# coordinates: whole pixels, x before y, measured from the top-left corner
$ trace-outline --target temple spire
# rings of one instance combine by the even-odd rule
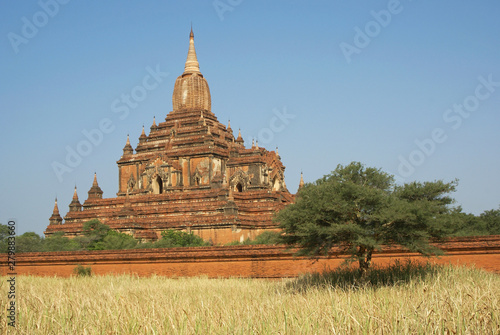
[[[130,143],[129,135],[127,133],[127,139],[126,144],[123,149],[123,155],[129,155],[133,154],[133,149]]]
[[[139,137],[139,143],[143,143],[146,142],[147,138],[147,134],[146,136],[145,131],[144,124],[142,127],[142,131],[140,136]]]
[[[62,220],[63,221],[60,215],[57,203],[57,196],[55,199],[55,203],[52,215],[49,219],[49,223],[52,225],[58,225],[62,224]]]
[[[236,140],[237,143],[243,146],[244,145],[244,141],[241,134],[241,129],[239,129],[238,134],[238,136]]]
[[[95,171],[94,176],[93,185],[92,186],[98,187],[97,178],[96,177],[96,173]]]
[[[76,185],[75,185],[73,197],[72,199],[75,200],[79,201],[78,200],[77,189]]]
[[[78,212],[82,210],[82,206],[80,202],[79,201],[77,193],[77,188],[75,184],[75,186],[74,193],[72,201],[69,206],[70,210],[68,211],[73,212]]]
[[[103,190],[99,187],[97,180],[96,173],[94,173],[94,178],[93,183],[89,191],[88,192],[88,199],[102,199]]]
[[[303,177],[303,173],[301,170],[301,174],[298,190],[299,190],[304,187],[304,183],[305,185]]]
[[[191,27],[189,48],[187,58],[185,65],[185,69],[184,74],[191,73],[200,73],[199,65],[196,54],[194,43],[194,36],[192,28]]]
[[[60,215],[57,202],[57,196],[55,199],[55,203],[53,211],[53,216],[56,215]]]

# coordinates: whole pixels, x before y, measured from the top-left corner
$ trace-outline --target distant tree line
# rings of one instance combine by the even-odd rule
[[[162,238],[154,242],[141,243],[141,241],[127,234],[118,232],[103,224],[99,220],[95,219],[84,223],[83,234],[73,238],[69,238],[62,232],[56,233],[48,237],[44,238],[33,232],[28,232],[16,237],[16,253],[32,252],[67,251],[86,250],[90,251],[97,250],[113,250],[143,248],[159,248],[182,247],[207,246],[211,244],[194,234],[176,230],[166,230],[161,233]],[[6,225],[0,224],[0,252],[7,252],[7,245],[8,229]]]
[[[154,242],[142,242],[129,235],[112,230],[106,225],[97,220],[91,220],[84,224],[83,235],[72,238],[68,238],[61,232],[45,238],[33,232],[27,232],[16,237],[16,252],[20,253],[25,252],[67,251],[84,250],[112,250],[129,249],[207,246],[212,245],[194,234],[176,230],[167,230],[162,233],[162,238]],[[496,235],[500,235],[500,206],[499,209],[486,211],[477,216],[472,214],[463,213],[461,208],[453,209],[445,223],[450,237]],[[247,239],[242,242],[231,242],[226,245],[254,245],[259,244],[274,245],[282,243],[279,232],[265,232],[252,239]],[[8,226],[0,223],[0,252],[5,253],[7,249]]]

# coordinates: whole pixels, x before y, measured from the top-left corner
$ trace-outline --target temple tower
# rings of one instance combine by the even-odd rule
[[[52,225],[61,225],[63,221],[62,217],[60,215],[57,202],[57,198],[55,198],[55,202],[53,211],[52,215],[49,219],[49,224]]]

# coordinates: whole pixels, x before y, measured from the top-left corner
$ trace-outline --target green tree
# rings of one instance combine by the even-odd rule
[[[83,224],[83,236],[79,236],[75,237],[75,241],[81,245],[83,249],[90,250],[102,250],[100,243],[108,233],[110,227],[106,225],[101,223],[98,219],[93,219],[88,221]]]
[[[446,225],[452,236],[483,236],[500,234],[500,210],[488,210],[482,213],[478,216],[468,213],[462,212],[462,207],[458,207],[451,210],[449,217],[448,216]]]
[[[270,231],[265,231],[255,237],[255,239],[250,242],[250,244],[255,245],[274,245],[282,243],[281,238],[281,234],[280,232]]]
[[[486,230],[487,230],[488,234],[495,235],[500,234],[500,207],[499,205],[499,209],[486,211],[480,214],[479,218],[484,222]]]
[[[8,226],[4,224],[0,224],[0,253],[6,253],[8,250],[8,238],[10,235]]]
[[[19,236],[16,236],[16,252],[20,253],[25,252],[39,252],[43,251],[43,238],[37,234],[33,232],[27,232]]]
[[[239,241],[233,241],[226,244],[224,244],[228,246],[243,245],[274,245],[281,244],[283,243],[281,239],[281,232],[271,231],[265,231],[258,235],[252,240],[249,238],[241,242]]]
[[[337,246],[359,263],[360,271],[365,272],[370,266],[373,252],[385,244],[395,243],[426,255],[439,254],[440,250],[429,244],[429,239],[443,237],[449,234],[443,222],[444,218],[450,211],[449,205],[454,201],[447,194],[455,190],[457,182],[445,183],[441,181],[429,182],[415,182],[397,186],[394,181],[394,177],[376,168],[365,167],[360,163],[354,162],[346,166],[339,165],[336,170],[313,183],[306,184],[299,192],[295,203],[286,207],[276,215],[275,219],[280,225],[284,232],[282,239],[286,244],[300,246],[300,254],[313,255],[327,254],[332,247]]]
[[[68,238],[69,237],[64,236],[64,232],[57,232],[43,240],[43,251],[71,251],[83,249],[77,240]]]
[[[130,249],[135,248],[139,241],[134,238],[130,235],[112,230],[109,230],[103,238],[102,241],[96,242],[92,250],[111,250]]]
[[[162,239],[154,243],[155,248],[183,247],[206,246],[210,244],[202,239],[202,238],[192,233],[187,233],[182,231],[170,229],[161,233]]]

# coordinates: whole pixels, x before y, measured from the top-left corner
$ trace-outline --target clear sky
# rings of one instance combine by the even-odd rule
[[[305,182],[311,182],[334,170],[337,165],[358,161],[394,174],[399,182],[459,179],[458,191],[453,195],[465,212],[477,214],[500,205],[500,2],[496,0],[474,1],[431,0],[371,1],[261,1],[251,0],[183,1],[117,1],[42,0],[38,1],[1,1],[0,6],[0,222],[5,224],[10,217],[18,220],[18,233],[33,231],[41,234],[48,224],[56,195],[62,216],[66,215],[76,183],[81,203],[85,201],[95,171],[105,197],[115,197],[118,185],[118,161],[128,133],[135,148],[143,124],[148,132],[154,117],[160,123],[172,108],[171,99],[175,78],[183,73],[191,22],[194,30],[196,49],[201,70],[209,84],[212,97],[212,110],[225,125],[230,118],[233,130],[240,128],[248,146],[253,138],[270,151],[277,146],[286,168],[286,184],[294,194],[303,170]],[[123,96],[134,96],[125,115]],[[80,160],[69,154],[72,150],[81,153]],[[91,134],[92,144],[84,134]]]

